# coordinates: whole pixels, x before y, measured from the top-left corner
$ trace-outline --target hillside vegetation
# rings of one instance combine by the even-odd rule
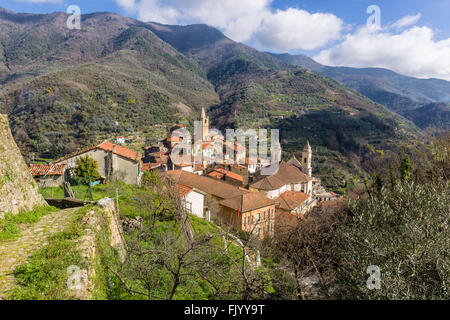
[[[324,76],[329,77],[379,103],[386,106],[397,113],[412,121],[419,127],[423,129],[430,127],[445,128],[450,122],[450,82],[438,79],[418,79],[398,74],[389,70],[378,68],[367,68],[333,67],[321,65],[312,59],[304,55],[272,54],[273,57],[296,66],[307,68]]]
[[[282,129],[282,144],[286,158],[302,149],[307,138],[315,145],[316,174],[336,191],[342,191],[348,180],[364,175],[367,169],[362,164],[371,153],[390,151],[396,152],[421,135],[420,129],[402,117],[332,80],[231,40],[215,29],[204,25],[172,26],[142,22],[110,13],[99,13],[83,15],[81,30],[66,30],[65,24],[66,15],[61,13],[46,15],[25,15],[2,10],[0,14],[0,41],[2,48],[0,59],[5,67],[1,69],[0,112],[9,113],[16,141],[26,156],[32,151],[45,158],[55,158],[86,145],[129,132],[136,132],[142,137],[154,139],[156,124],[168,128],[175,123],[192,124],[202,107],[208,108],[213,125],[222,130],[229,127]]]

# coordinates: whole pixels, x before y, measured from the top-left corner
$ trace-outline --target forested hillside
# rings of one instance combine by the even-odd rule
[[[450,82],[438,79],[419,79],[401,75],[389,70],[377,68],[367,68],[331,67],[322,65],[310,58],[304,55],[272,54],[275,58],[293,65],[307,68],[324,76],[329,77],[379,103],[386,106],[393,111],[412,121],[422,129],[426,129],[430,127],[445,128],[450,122]]]

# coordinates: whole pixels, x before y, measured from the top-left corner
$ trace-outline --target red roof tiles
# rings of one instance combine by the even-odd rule
[[[309,176],[305,174],[298,168],[293,165],[281,162],[279,166],[279,170],[275,175],[269,176],[260,176],[261,179],[251,185],[251,188],[262,190],[275,190],[281,188],[282,186],[294,183],[304,183],[312,180]]]
[[[100,144],[84,148],[78,151],[60,159],[54,162],[59,163],[61,162],[96,149],[103,149],[101,150],[112,152],[112,153],[137,162],[141,162],[142,155],[135,151],[116,144],[114,144],[108,141],[105,141]]]
[[[228,199],[221,201],[220,204],[222,205],[238,211],[241,213],[246,212],[270,206],[275,205],[275,201],[269,199],[256,192],[251,192]]]
[[[36,177],[48,175],[52,176],[53,175],[63,175],[67,165],[65,164],[53,165],[33,164],[29,166],[29,170],[33,177]]]
[[[181,184],[178,184],[177,183],[175,191],[176,189],[179,192],[180,196],[182,199],[187,195],[194,190],[194,188],[186,186]]]
[[[276,201],[280,203],[280,208],[287,211],[293,211],[303,203],[310,198],[310,196],[302,192],[292,191],[286,191],[277,198]]]
[[[228,172],[226,175],[227,177],[238,181],[243,182],[244,180],[242,176],[232,172]]]

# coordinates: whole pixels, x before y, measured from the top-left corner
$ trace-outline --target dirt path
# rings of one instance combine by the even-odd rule
[[[35,252],[47,244],[47,241],[50,236],[65,229],[70,225],[74,218],[74,213],[80,208],[68,209],[52,213],[41,218],[39,222],[28,226],[22,229],[20,238],[10,241],[6,241],[0,242],[0,297],[14,287],[16,283],[13,273],[16,266],[20,265],[26,262],[29,257]]]

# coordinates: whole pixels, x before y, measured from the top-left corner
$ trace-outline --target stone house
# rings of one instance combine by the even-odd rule
[[[29,165],[29,169],[31,174],[36,182],[37,182],[39,186],[54,187],[60,187],[65,180],[65,174],[67,166],[64,162],[63,164],[52,165],[52,164],[47,165],[41,164],[33,164]]]
[[[57,160],[54,164],[66,164],[69,171],[77,166],[77,159],[87,155],[94,159],[98,164],[98,171],[103,179],[110,180],[116,173],[126,184],[140,184],[142,171],[142,155],[135,151],[107,141],[102,142],[102,143],[82,149],[61,159]]]

